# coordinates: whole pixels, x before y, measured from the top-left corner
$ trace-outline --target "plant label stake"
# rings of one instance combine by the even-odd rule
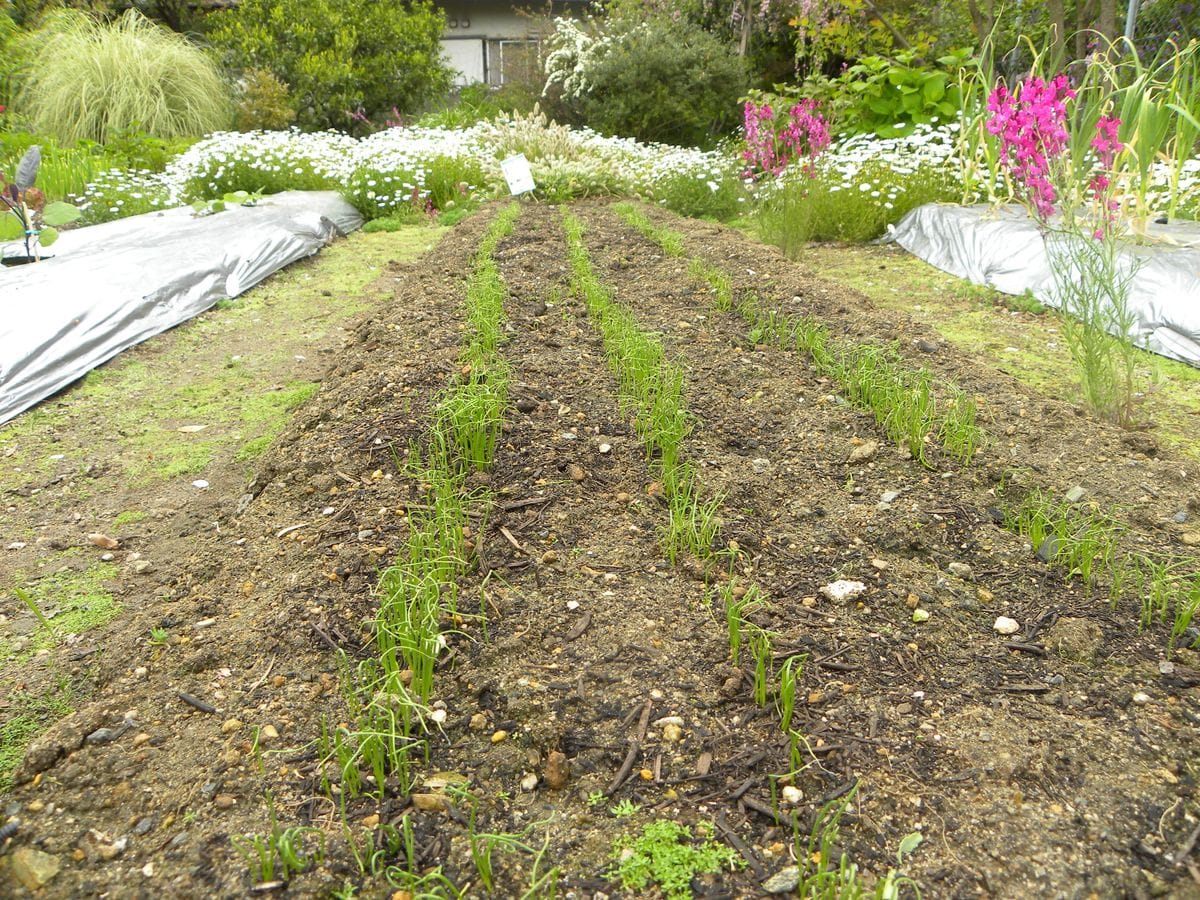
[[[501,165],[502,172],[512,195],[516,196],[528,192],[532,192],[536,187],[528,160],[522,153],[502,160]]]

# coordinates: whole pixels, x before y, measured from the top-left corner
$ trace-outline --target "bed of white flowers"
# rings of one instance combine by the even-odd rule
[[[639,143],[631,139],[605,137],[590,131],[557,125],[536,111],[527,117],[516,115],[462,129],[393,127],[361,139],[337,132],[303,133],[298,131],[218,133],[201,140],[170,163],[164,173],[112,170],[97,178],[77,200],[90,221],[101,221],[240,190],[270,193],[288,189],[338,189],[371,217],[410,208],[429,199],[438,168],[453,161],[455,171],[469,175],[463,186],[468,196],[488,197],[505,192],[499,161],[518,152],[529,159],[541,195],[553,199],[606,195],[634,195],[656,200],[656,192],[672,178],[688,178],[712,192],[731,180],[740,183],[737,160],[729,153]]]
[[[694,214],[706,212],[706,201],[719,201],[725,214],[757,199],[769,199],[773,191],[797,179],[811,177],[795,165],[780,178],[752,183],[741,178],[742,163],[734,149],[709,151],[643,143],[558,125],[536,110],[528,116],[512,115],[462,129],[393,127],[360,139],[337,132],[303,133],[299,131],[216,133],[192,146],[160,173],[114,170],[102,174],[77,200],[90,222],[109,220],[234,191],[338,190],[370,218],[427,207],[453,205],[455,190],[465,199],[482,199],[506,193],[499,161],[518,152],[529,158],[540,196],[553,202],[589,196],[634,196]],[[815,169],[829,194],[857,192],[855,208],[867,201],[889,220],[906,206],[903,198],[915,182],[936,179],[948,199],[987,200],[986,188],[963,189],[963,167],[957,122],[918,126],[910,136],[892,138],[858,135],[840,137],[821,157]],[[1185,198],[1181,211],[1194,213],[1200,205],[1200,161],[1193,161],[1181,172],[1179,190]],[[1169,192],[1169,172],[1156,170],[1149,191],[1151,204],[1165,208]],[[1004,196],[1004,184],[997,184],[994,195]]]

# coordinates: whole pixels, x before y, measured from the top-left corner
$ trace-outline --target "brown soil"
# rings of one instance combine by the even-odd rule
[[[713,308],[706,291],[603,207],[579,206],[597,272],[688,367],[688,403],[697,423],[684,448],[707,491],[722,495],[722,538],[741,547],[740,577],[760,584],[769,602],[751,618],[772,632],[776,655],[807,654],[796,726],[808,740],[797,808],[772,813],[771,778],[791,768],[775,709],[754,706],[747,662],[732,668],[723,619],[708,600],[716,574],[693,560],[665,561],[656,535],[667,519],[594,330],[569,290],[559,210],[529,206],[496,254],[511,294],[504,354],[514,373],[505,443],[485,484],[496,498],[461,596],[481,598],[488,622],[461,621],[436,676],[435,696],[448,715],[420,771],[464,774],[479,800],[479,830],[516,832],[562,871],[560,889],[579,897],[621,893],[606,876],[614,837],[656,818],[715,823],[749,865],[691,885],[703,897],[757,897],[759,881],[789,864],[792,813],[805,831],[820,805],[860,785],[838,845],[865,871],[885,873],[903,836],[919,829],[926,840],[903,867],[928,897],[1195,897],[1197,654],[1177,650],[1167,667],[1165,629],[1140,630],[1132,603],[1116,608],[1036,560],[1026,542],[996,526],[988,510],[1006,473],[1059,494],[1078,484],[1155,546],[1179,549],[1200,511],[1194,463],[1090,418],[1066,401],[1040,399],[938,342],[934,334],[722,228],[655,214],[689,236],[689,251],[721,265],[766,301],[822,319],[840,340],[898,340],[904,354],[984,400],[983,423],[994,439],[975,466],[923,468],[894,449],[795,353],[749,346],[741,319]],[[279,888],[280,896],[323,896],[351,881],[367,896],[391,896],[385,877],[360,874],[345,838],[411,816],[422,869],[440,864],[454,884],[484,896],[470,859],[464,810],[419,812],[398,792],[339,803],[322,790],[321,726],[347,720],[336,649],[354,664],[369,657],[373,580],[404,542],[407,509],[423,497],[393,458],[422,436],[434,395],[458,369],[465,270],[489,216],[469,219],[418,264],[390,268],[380,282],[395,294],[374,311],[244,489],[213,481],[204,515],[179,516],[168,540],[174,558],[154,586],[127,584],[124,616],[87,640],[101,647],[95,700],[33,744],[10,799],[21,829],[0,862],[0,889],[23,895],[4,867],[18,848],[36,847],[62,862],[42,896],[236,897],[254,885],[230,838],[291,825],[314,825],[328,836],[326,863]],[[531,877],[531,853],[498,854],[496,896],[521,896]],[[572,768],[566,788],[521,787],[562,753]],[[839,577],[867,583],[858,603],[833,603],[819,589]],[[1011,650],[991,626],[999,614],[1017,619],[1032,650]],[[645,720],[630,778],[603,804],[588,799],[612,784]],[[155,626],[169,628],[171,645],[149,652],[144,636]],[[849,465],[851,448],[879,440],[874,458]],[[629,820],[607,811],[622,798],[641,806]],[[270,725],[280,735],[254,748],[254,728]],[[110,741],[85,736],[137,722]],[[679,742],[658,719],[682,718]],[[931,615],[915,625],[914,604]]]

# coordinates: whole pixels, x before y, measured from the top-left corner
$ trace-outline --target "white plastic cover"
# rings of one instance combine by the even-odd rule
[[[361,226],[362,218],[335,192],[287,192],[263,198],[255,207],[231,206],[221,213],[196,218],[190,208],[170,209],[65,232],[46,252],[53,257],[36,264],[0,268],[0,424],[8,420],[82,376],[121,351],[193,317],[223,299],[236,297],[274,272]],[[11,243],[4,248],[5,255],[23,254],[23,246]]]
[[[911,211],[897,225],[889,238],[914,255],[946,272],[1015,296],[1029,290],[1040,302],[1057,308],[1061,306],[1041,231],[1023,208],[927,204]],[[1200,226],[1190,223],[1150,226],[1151,243],[1122,247],[1120,264],[1127,271],[1135,265],[1129,300],[1130,310],[1136,317],[1133,340],[1155,353],[1200,367]]]

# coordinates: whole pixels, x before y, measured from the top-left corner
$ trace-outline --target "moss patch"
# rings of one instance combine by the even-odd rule
[[[72,689],[69,682],[64,681],[53,692],[40,696],[19,693],[13,696],[9,715],[0,725],[0,794],[8,792],[12,787],[11,777],[22,758],[29,743],[53,723],[72,713],[73,707]]]
[[[115,528],[120,528],[141,522],[146,518],[146,513],[139,510],[124,510],[114,518],[113,524]]]
[[[50,622],[50,630],[41,625],[31,634],[24,651],[32,652],[53,647],[68,635],[77,635],[109,622],[119,611],[119,606],[105,584],[118,576],[116,565],[104,563],[94,565],[82,570],[63,569],[27,583],[22,590]],[[11,642],[0,640],[0,657],[11,652]]]

